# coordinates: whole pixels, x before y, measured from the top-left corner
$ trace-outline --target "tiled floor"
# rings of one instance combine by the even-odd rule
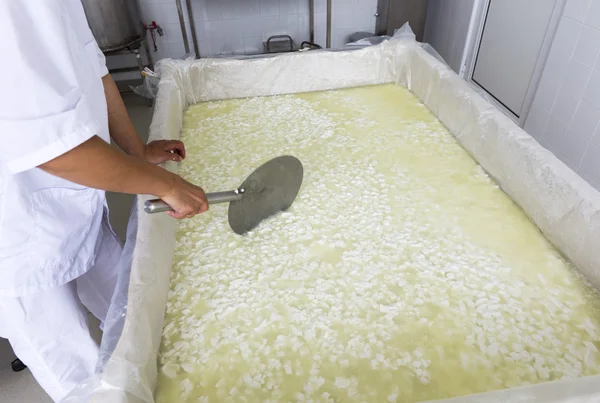
[[[0,339],[0,403],[43,403],[52,401],[39,386],[28,369],[18,373],[12,371],[10,364],[14,357],[7,340]],[[129,92],[123,96],[132,120],[144,142],[147,140],[150,121],[152,114],[152,109],[149,105],[148,101]],[[129,195],[113,194],[106,194],[110,211],[110,221],[117,234],[121,239],[125,239],[126,228],[133,197]],[[90,324],[92,335],[99,341],[101,336],[97,319],[90,315]]]
[[[40,403],[53,402],[37,384],[30,371],[26,370],[16,373],[11,370],[9,363],[7,367],[0,369],[0,402],[4,403],[15,402]]]

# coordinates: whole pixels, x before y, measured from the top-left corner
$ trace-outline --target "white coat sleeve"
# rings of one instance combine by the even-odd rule
[[[94,44],[98,58],[98,62],[100,74],[100,78],[105,76],[109,73],[108,69],[106,65],[106,58],[102,51],[100,49],[96,41],[94,39]]]
[[[78,43],[77,30],[79,22],[73,20],[65,9],[65,0],[18,0],[0,0],[0,53],[2,57],[0,64],[0,135],[2,139],[0,150],[0,161],[13,173],[18,173],[40,165],[61,155],[84,142],[99,132],[100,126],[94,118],[82,87],[82,68],[76,68],[76,60],[80,61],[79,49],[83,50],[85,45]]]

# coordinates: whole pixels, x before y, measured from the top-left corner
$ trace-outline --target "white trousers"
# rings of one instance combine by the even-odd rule
[[[98,346],[90,335],[85,307],[103,323],[116,285],[117,277],[117,265],[121,252],[121,245],[107,224],[105,216],[97,248],[97,256],[95,266],[80,277],[64,285],[31,295],[14,298],[0,298],[0,337],[7,338],[16,354],[23,363],[27,365],[38,382],[53,400],[58,402],[63,398],[79,383],[93,374],[98,356]]]

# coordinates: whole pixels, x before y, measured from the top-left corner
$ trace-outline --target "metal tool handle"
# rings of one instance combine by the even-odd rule
[[[206,195],[209,205],[213,204],[231,202],[240,200],[244,194],[244,189],[238,189],[231,191],[209,193]],[[166,203],[160,199],[153,199],[145,202],[144,207],[145,212],[150,214],[169,211],[172,211],[172,208]]]
[[[241,200],[244,194],[244,189],[237,189],[237,190],[221,192],[216,192],[207,194],[207,200],[209,204],[213,204],[230,202],[237,201]]]

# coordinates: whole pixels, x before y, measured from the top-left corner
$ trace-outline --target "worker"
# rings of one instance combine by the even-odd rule
[[[93,374],[98,356],[98,346],[89,334],[86,308],[102,322],[105,318],[115,287],[121,246],[108,224],[104,191],[153,195],[161,198],[173,208],[171,215],[176,218],[191,217],[208,209],[204,191],[156,165],[169,160],[179,161],[185,157],[184,145],[178,141],[159,141],[144,145],[136,133],[114,81],[108,73],[104,57],[91,33],[80,0],[0,0],[0,134],[2,141],[0,148],[0,336],[9,340],[16,354],[29,368],[38,382],[54,401],[60,401],[78,384]],[[125,153],[120,152],[109,144],[111,138]]]

